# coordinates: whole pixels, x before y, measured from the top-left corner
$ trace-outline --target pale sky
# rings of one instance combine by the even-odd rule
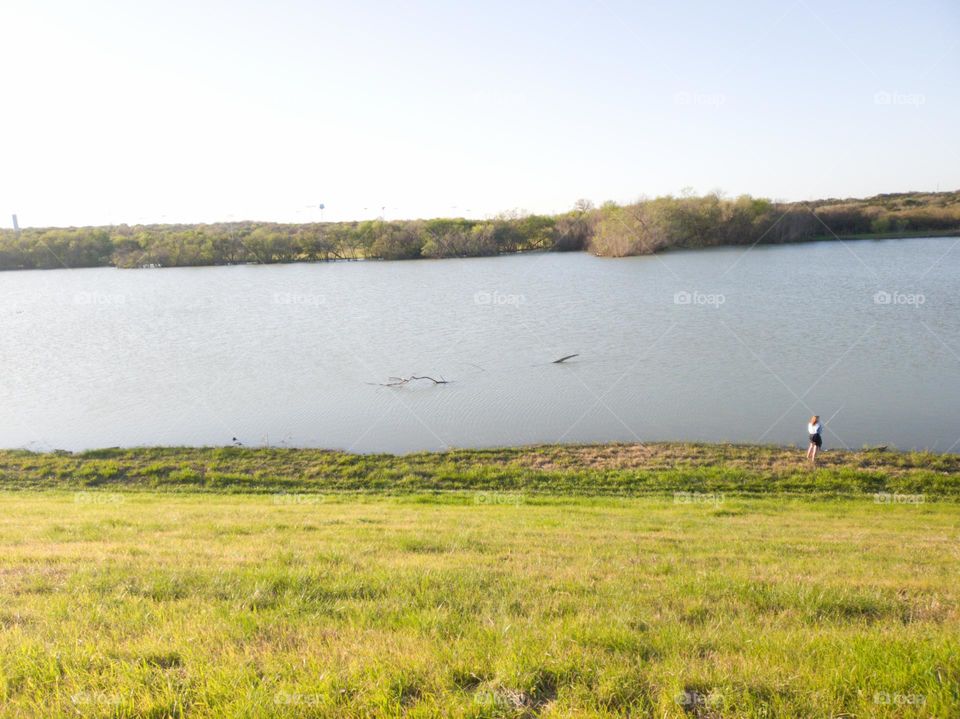
[[[624,201],[693,189],[796,200],[914,190],[960,189],[960,4],[956,0],[720,2],[531,1],[271,2],[5,0],[0,7],[0,227],[16,212],[22,226],[239,220],[314,221],[323,202],[325,220],[365,219],[385,213],[388,219],[455,215],[481,218],[515,208],[541,213],[567,210],[579,198]]]

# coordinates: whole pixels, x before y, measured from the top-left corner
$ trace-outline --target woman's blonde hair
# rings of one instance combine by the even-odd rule
[[[815,424],[819,419],[819,415],[813,415],[810,420],[810,424]]]

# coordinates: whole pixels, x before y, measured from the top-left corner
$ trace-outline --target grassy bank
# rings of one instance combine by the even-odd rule
[[[323,450],[255,448],[159,448],[107,449],[75,454],[0,450],[0,489],[87,489],[172,491],[179,492],[211,491],[236,493],[337,492],[417,493],[451,491],[506,491],[529,494],[600,495],[637,496],[678,492],[719,492],[743,496],[784,495],[856,496],[870,493],[923,494],[930,499],[960,499],[960,455],[885,451],[825,451],[816,470],[808,468],[801,449],[764,446],[658,443],[642,445],[546,446],[391,455],[365,455]]]
[[[957,506],[951,503],[883,504],[868,500],[755,499],[581,498],[531,500],[512,493],[477,495],[459,505],[446,496],[324,496],[291,503],[256,495],[97,492],[0,492],[0,716],[54,719],[70,717],[652,717],[662,718],[955,717],[960,713],[960,560]]]

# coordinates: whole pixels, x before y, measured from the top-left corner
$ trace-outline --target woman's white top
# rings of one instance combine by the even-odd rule
[[[812,423],[808,423],[808,431],[811,435],[821,433],[822,424],[818,422],[814,424]]]

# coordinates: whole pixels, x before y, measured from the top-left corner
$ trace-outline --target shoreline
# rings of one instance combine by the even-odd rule
[[[696,247],[679,245],[669,246],[654,252],[624,255],[595,254],[590,248],[563,250],[535,248],[489,254],[403,258],[389,258],[358,256],[354,257],[335,257],[324,259],[309,258],[280,261],[260,262],[254,261],[168,265],[119,266],[112,263],[53,267],[0,267],[0,273],[9,272],[52,271],[94,269],[139,270],[153,270],[222,267],[276,266],[310,264],[320,265],[371,262],[430,262],[450,260],[483,259],[548,254],[584,254],[601,259],[617,260],[670,254],[751,247],[771,247],[790,246],[828,242],[864,241],[869,240],[877,241],[903,239],[960,239],[960,227],[948,230],[915,231],[837,235],[819,235],[784,242],[738,243],[713,244]]]
[[[745,195],[726,197],[717,192],[701,195],[666,195],[625,204],[578,201],[570,211],[550,214],[507,213],[484,219],[453,217],[349,220],[333,222],[287,223],[246,220],[230,222],[84,226],[0,229],[0,268],[15,269],[90,267],[171,267],[270,264],[367,259],[396,260],[477,257],[540,251],[584,251],[604,257],[643,256],[674,249],[788,244],[829,239],[885,239],[960,235],[960,191],[885,193],[864,198],[826,198],[795,203]]]
[[[500,496],[530,495],[631,497],[684,493],[741,496],[887,496],[879,501],[898,501],[896,497],[923,497],[922,501],[960,501],[960,455],[875,448],[856,451],[830,450],[822,454],[815,469],[805,462],[803,448],[762,445],[687,443],[618,444],[614,443],[463,449],[405,454],[360,454],[320,449],[221,447],[152,447],[99,449],[75,453],[38,453],[27,450],[0,450],[0,490],[88,490],[276,494],[370,493],[375,494],[487,493]]]

